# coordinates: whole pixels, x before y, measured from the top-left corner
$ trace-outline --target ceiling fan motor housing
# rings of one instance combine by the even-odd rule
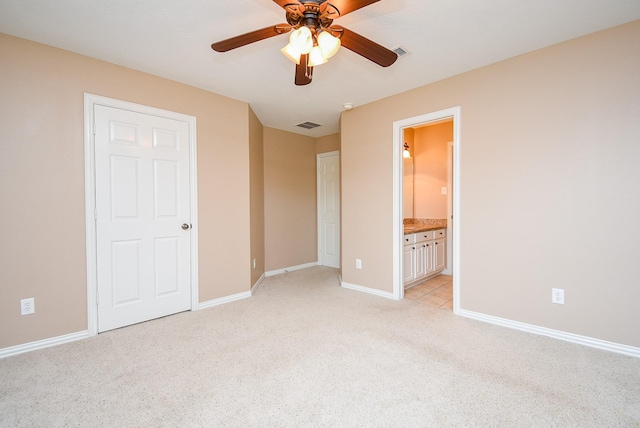
[[[330,27],[334,20],[328,16],[333,13],[339,15],[338,11],[329,4],[323,12],[321,5],[327,0],[300,0],[299,4],[295,4],[287,5],[287,12],[286,17],[289,24],[296,29],[305,26],[315,33],[319,29],[324,29]],[[332,10],[326,10],[330,8]]]

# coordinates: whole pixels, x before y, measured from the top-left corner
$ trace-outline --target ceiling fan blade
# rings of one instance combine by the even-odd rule
[[[383,67],[387,67],[391,65],[397,60],[398,56],[396,53],[360,35],[341,26],[336,25],[329,28],[336,36],[340,38],[342,46],[378,64]]]
[[[328,0],[321,6],[323,14],[328,14],[328,18],[334,19],[340,16],[343,16],[354,11],[377,2],[381,0]],[[288,0],[281,0],[286,1]]]
[[[313,68],[308,66],[308,54],[302,54],[300,60],[300,64],[296,65],[295,74],[295,83],[297,86],[301,86],[309,84],[312,80]]]
[[[287,33],[293,28],[288,24],[278,24],[273,26],[267,27],[262,29],[247,33],[214,43],[210,47],[217,52],[225,52],[240,47],[265,39],[282,34]]]

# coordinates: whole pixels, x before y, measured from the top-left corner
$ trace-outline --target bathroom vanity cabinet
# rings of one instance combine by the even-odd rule
[[[414,233],[404,235],[403,262],[404,288],[407,288],[438,274],[446,268],[446,229],[438,229]]]

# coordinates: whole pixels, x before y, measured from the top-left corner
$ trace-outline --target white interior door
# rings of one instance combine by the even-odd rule
[[[317,169],[318,173],[318,255],[320,265],[338,268],[340,267],[340,185],[339,152],[333,152],[318,155]]]
[[[95,109],[95,156],[98,330],[100,332],[187,310],[191,308],[190,247],[189,136],[188,124],[182,121],[98,105]]]

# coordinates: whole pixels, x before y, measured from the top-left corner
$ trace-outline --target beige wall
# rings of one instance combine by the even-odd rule
[[[266,271],[281,269],[317,261],[316,184],[316,139],[297,134],[265,127],[264,132],[265,237]]]
[[[254,112],[250,109],[249,126],[249,146],[250,150],[249,154],[250,164],[250,223],[251,257],[250,263],[251,269],[251,284],[255,285],[265,271],[265,245],[264,192],[264,160],[263,127]],[[255,260],[255,269],[253,266],[253,260]]]
[[[340,133],[335,133],[337,134],[333,134],[326,136],[320,137],[316,139],[316,154],[331,152],[340,150]]]
[[[447,195],[442,195],[442,187],[447,187],[448,142],[453,141],[453,122],[449,121],[433,125],[416,128],[413,141],[414,149],[414,217],[425,219],[447,219]]]
[[[342,113],[343,281],[392,292],[392,193],[392,126],[395,121],[457,106],[461,107],[460,277],[461,305],[463,309],[637,347],[640,343],[640,286],[639,251],[640,219],[640,119],[640,20],[501,62]],[[565,289],[565,305],[551,304],[551,287]],[[355,257],[363,259],[363,270],[353,269]]]
[[[199,272],[199,297],[201,302],[250,290],[251,285],[249,228],[240,226],[250,224],[249,207],[249,108],[247,104],[191,87],[111,64],[39,44],[0,34],[0,172],[0,234],[3,240],[0,257],[0,348],[85,330],[87,326],[83,128],[83,96],[85,92],[188,114],[197,117]],[[35,297],[36,314],[20,317],[19,299]]]

